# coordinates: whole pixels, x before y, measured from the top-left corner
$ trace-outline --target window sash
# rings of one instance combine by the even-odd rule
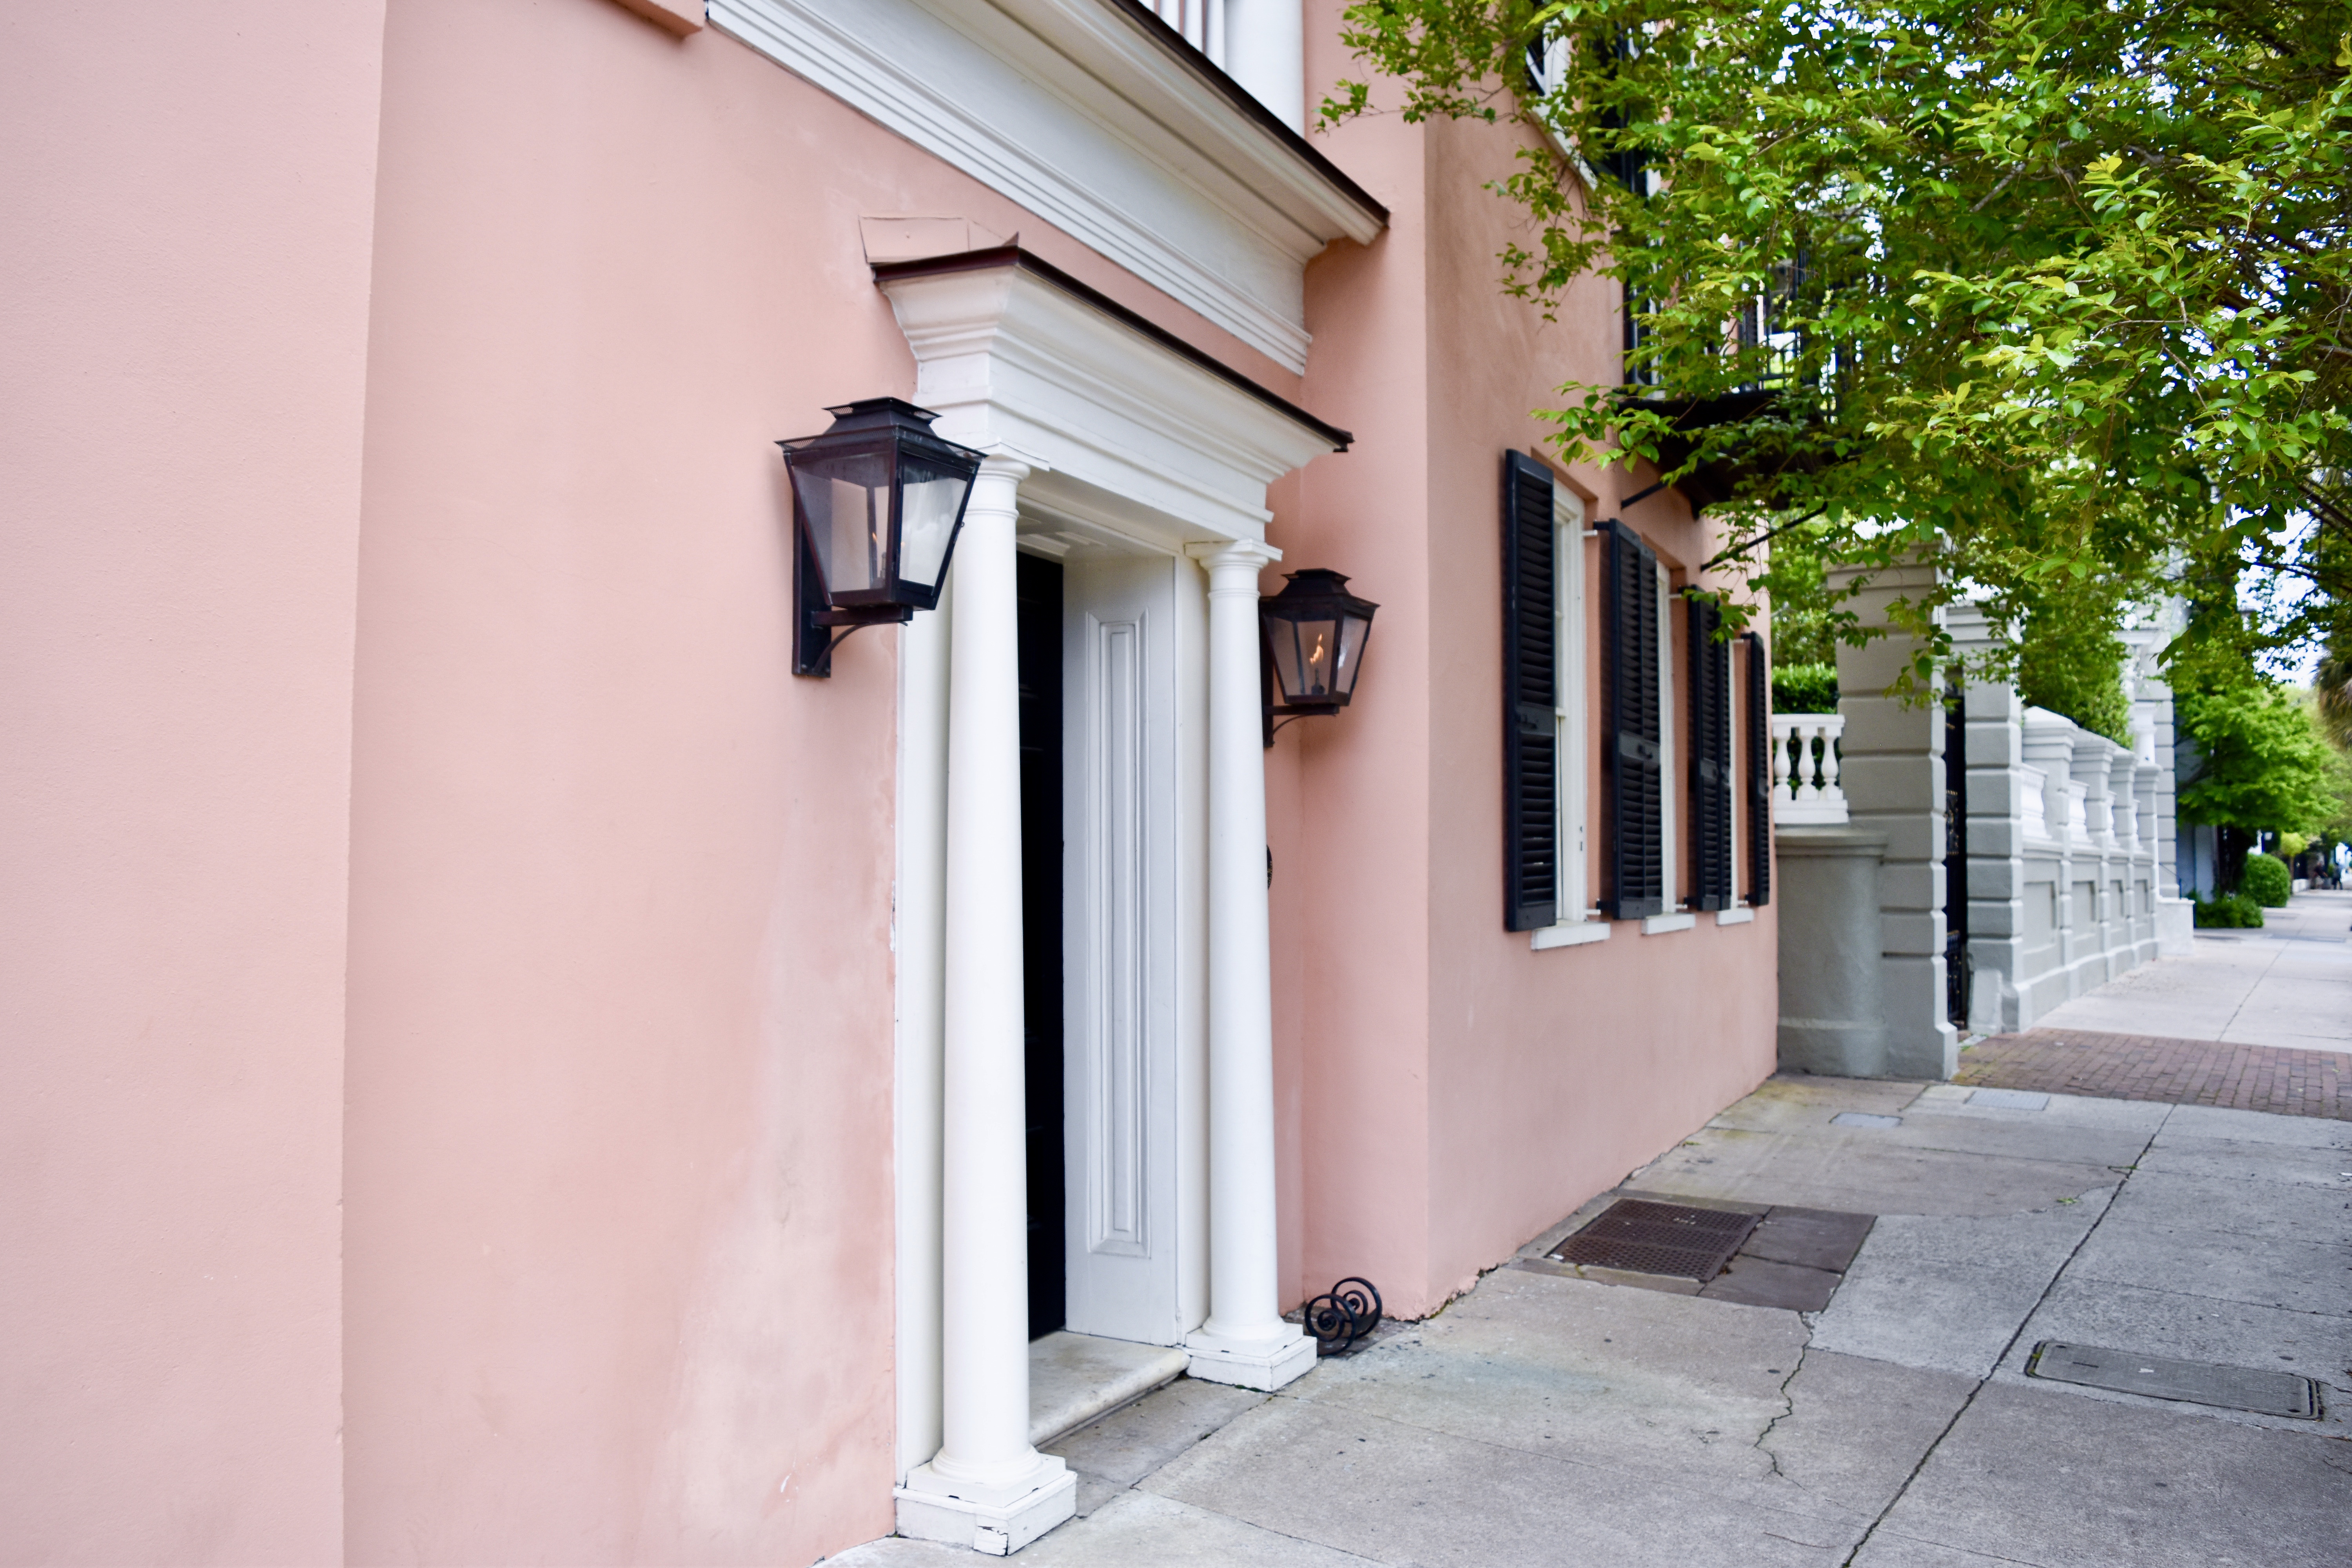
[[[1580,925],[1593,919],[1589,856],[1588,716],[1584,554],[1585,515],[1582,499],[1555,485],[1555,583],[1557,670],[1558,816],[1560,874],[1557,926]]]

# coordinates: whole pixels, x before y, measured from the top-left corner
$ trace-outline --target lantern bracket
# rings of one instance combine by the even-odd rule
[[[801,529],[795,528],[795,595],[798,606],[793,638],[793,673],[798,676],[829,679],[833,651],[853,632],[866,626],[901,624],[912,620],[912,607],[894,605],[828,609],[821,577],[809,555],[810,547]]]

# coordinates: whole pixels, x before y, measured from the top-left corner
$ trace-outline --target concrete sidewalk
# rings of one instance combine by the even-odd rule
[[[2268,910],[2261,931],[2198,931],[2193,955],[2157,960],[2034,1019],[2035,1030],[2078,1029],[2105,1033],[2352,1052],[2352,891],[2318,891],[2295,894],[2286,909]]]
[[[1772,1080],[1627,1182],[1628,1188],[1715,1205],[1792,1205],[1878,1216],[1822,1311],[1804,1312],[1692,1296],[1690,1282],[1634,1289],[1544,1257],[1604,1194],[1430,1321],[1396,1326],[1271,1398],[1182,1380],[1055,1445],[1080,1474],[1082,1516],[1021,1554],[1034,1564],[1249,1565],[1856,1564],[1863,1568],[1984,1568],[1984,1564],[2342,1568],[2352,1547],[2352,1123],[2214,1109],[1803,1078]],[[2305,1375],[2322,1383],[2322,1417],[2302,1420],[2100,1390],[2025,1375],[2035,1345],[2045,1340]],[[891,1539],[835,1558],[845,1568],[909,1568],[971,1562],[963,1551]]]

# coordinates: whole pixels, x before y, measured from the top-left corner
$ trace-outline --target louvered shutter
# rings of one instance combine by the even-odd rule
[[[1694,907],[1706,910],[1721,910],[1730,906],[1733,882],[1730,647],[1719,635],[1723,613],[1714,600],[1692,596],[1686,605],[1690,750],[1689,779]]]
[[[1611,889],[1608,906],[1614,919],[1631,919],[1666,912],[1664,848],[1659,602],[1655,552],[1636,534],[1613,519],[1601,525],[1608,539],[1603,642],[1607,665],[1604,765],[1610,836]]]
[[[1742,637],[1746,648],[1746,752],[1748,836],[1748,904],[1761,907],[1769,902],[1772,821],[1772,766],[1770,750],[1769,665],[1761,640],[1752,632]]]
[[[1559,868],[1556,537],[1553,478],[1548,468],[1518,453],[1506,453],[1503,476],[1503,535],[1505,908],[1507,930],[1524,931],[1554,924],[1558,912]]]

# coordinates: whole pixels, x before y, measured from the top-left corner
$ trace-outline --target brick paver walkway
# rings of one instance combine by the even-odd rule
[[[1964,1085],[2046,1091],[2083,1096],[2214,1106],[2352,1121],[2352,1054],[2067,1029],[2037,1029],[2016,1035],[1990,1037],[1963,1050],[1954,1081]]]

